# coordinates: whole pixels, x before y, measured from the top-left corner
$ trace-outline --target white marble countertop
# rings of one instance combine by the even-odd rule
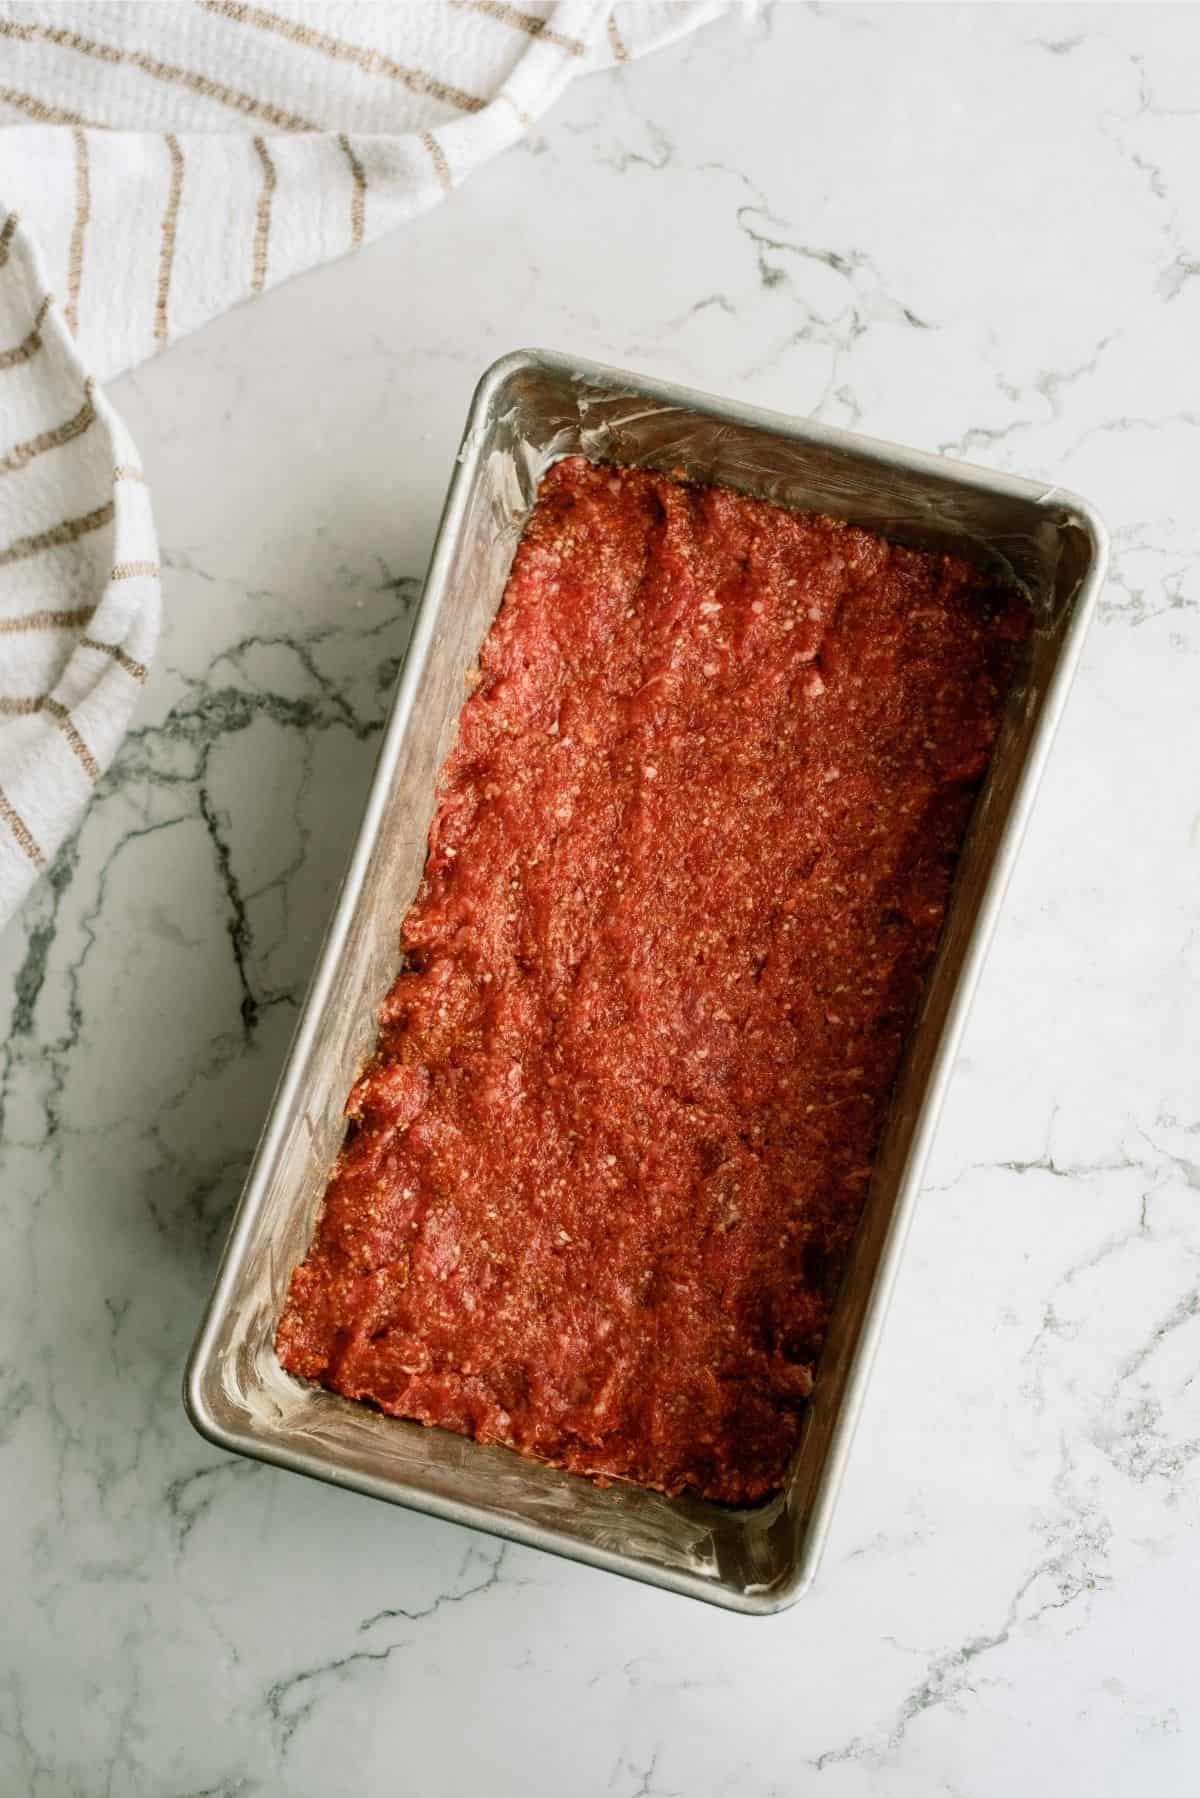
[[[153,481],[167,572],[165,641],[132,736],[77,840],[3,939],[5,1157],[0,1181],[0,1793],[46,1798],[328,1797],[667,1798],[828,1792],[831,1798],[1191,1793],[1200,1759],[1194,1626],[1200,1599],[1200,571],[1200,110],[1200,14],[1188,7],[778,7],[750,28],[731,18],[642,66],[577,84],[542,134],[393,239],[237,312],[114,387]],[[347,850],[473,380],[498,353],[532,341],[1064,483],[1107,515],[1116,557],[970,1025],[821,1576],[795,1610],[747,1621],[220,1454],[193,1435],[178,1402],[181,1370]]]

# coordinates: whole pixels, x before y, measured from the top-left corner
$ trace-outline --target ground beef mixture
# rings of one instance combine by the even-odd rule
[[[858,529],[716,489],[570,457],[546,474],[442,776],[421,889],[401,925],[405,967],[381,1008],[378,1050],[348,1099],[349,1128],[310,1253],[293,1276],[276,1343],[283,1366],[352,1398],[589,1474],[739,1503],[779,1487],[793,1449],[902,1050],[939,936],[956,861],[1029,621],[1024,603],[965,561],[897,546]]]

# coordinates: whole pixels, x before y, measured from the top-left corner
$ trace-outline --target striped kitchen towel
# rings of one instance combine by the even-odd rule
[[[0,922],[6,920],[81,817],[91,790],[117,751],[154,650],[160,609],[157,556],[149,499],[132,443],[95,383],[130,367],[243,299],[367,242],[432,205],[536,122],[576,74],[621,64],[669,42],[723,11],[727,0],[528,0],[520,7],[501,0],[276,0],[268,7],[236,0],[88,0],[0,3]]]

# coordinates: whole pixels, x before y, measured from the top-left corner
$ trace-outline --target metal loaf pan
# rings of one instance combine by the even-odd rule
[[[197,1429],[221,1447],[747,1613],[771,1613],[796,1600],[816,1570],[961,1027],[1106,563],[1106,531],[1086,503],[1062,491],[549,353],[517,352],[495,363],[478,385],[455,467],[406,664],[399,682],[359,836],[186,1375],[186,1407]],[[285,1375],[271,1346],[290,1271],[305,1253],[343,1133],[343,1101],[374,1043],[376,1008],[397,972],[399,923],[421,876],[437,773],[452,740],[469,670],[501,599],[515,548],[545,468],[572,452],[727,485],[793,508],[819,510],[915,545],[965,550],[1008,570],[1027,590],[1037,618],[1028,668],[1014,692],[967,842],[934,970],[906,1057],[786,1490],[756,1508],[735,1509],[616,1484],[605,1489],[498,1448],[382,1415]]]

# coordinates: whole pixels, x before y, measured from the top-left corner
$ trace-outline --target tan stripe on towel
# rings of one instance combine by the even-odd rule
[[[0,787],[0,817],[6,824],[19,846],[36,868],[41,869],[46,866],[46,859],[31,831],[9,800],[5,792]]]
[[[0,696],[0,716],[25,716],[37,714],[43,707],[48,697],[46,693],[32,696]]]
[[[67,544],[110,523],[114,515],[114,502],[110,500],[89,513],[65,519],[41,532],[16,539],[0,551],[0,567],[30,558],[44,550]]]
[[[69,610],[57,610],[41,609],[12,617],[0,618],[0,635],[14,634],[42,629],[76,627],[89,621],[95,612],[94,606]]]
[[[68,297],[64,312],[66,323],[74,336],[78,330],[78,305],[82,273],[85,235],[90,211],[90,178],[88,142],[82,127],[75,127],[72,134],[75,154],[75,210],[68,257]]]
[[[141,469],[133,465],[117,465],[113,470],[113,478],[115,482],[125,481],[145,484],[146,476]]]
[[[263,290],[267,274],[273,195],[277,181],[277,171],[263,137],[254,137],[253,144],[261,166],[263,178],[256,209],[255,237],[254,235],[251,291],[257,294]]]
[[[19,222],[19,214],[13,211],[8,214],[3,227],[0,231],[0,270],[4,267],[8,259],[11,243]]]
[[[117,563],[111,571],[110,580],[117,582],[144,577],[158,577],[161,572],[160,564],[146,560]]]
[[[92,781],[99,780],[101,773],[100,766],[76,726],[67,707],[53,697],[47,697],[44,709],[54,717],[73,752]]]
[[[145,682],[149,671],[145,665],[131,657],[119,646],[96,639],[85,634],[80,640],[81,646],[105,654],[116,662],[137,681]]]
[[[16,472],[36,457],[48,451],[61,446],[84,433],[96,419],[92,395],[92,386],[90,381],[85,384],[85,402],[78,412],[58,426],[45,430],[34,437],[17,444],[0,457],[0,475]]]
[[[318,125],[286,110],[192,70],[161,61],[145,51],[98,41],[62,27],[0,19],[0,36],[41,40],[114,65],[132,66],[157,80],[185,87],[214,102],[261,119],[283,130],[308,131],[319,129]],[[83,125],[89,123],[75,114],[65,114],[34,101],[44,122]],[[0,97],[20,105],[8,90],[0,89]],[[94,16],[103,17],[102,10],[97,8]],[[27,103],[24,110],[34,110]]]
[[[412,92],[436,98],[467,112],[478,112],[486,106],[484,99],[441,81],[422,70],[400,64],[382,52],[340,39],[316,28],[237,0],[199,0],[200,5],[232,22],[275,33],[304,48],[317,51],[335,60],[352,63],[367,74],[379,74],[400,82]]]
[[[452,4],[478,12],[564,50],[575,56],[583,56],[587,46],[577,38],[555,31],[542,16],[524,11],[501,0],[452,0]]]
[[[19,344],[8,350],[0,353],[0,371],[19,365],[29,360],[42,346],[41,327],[51,303],[50,296],[45,296],[35,316],[33,325],[26,337]]]
[[[619,63],[627,63],[630,59],[630,53],[622,38],[616,23],[615,14],[610,12],[607,22],[607,33],[611,50],[615,60]]]
[[[82,127],[103,128],[72,111],[52,105],[27,92],[0,85],[0,101],[26,114],[40,123]],[[0,33],[4,32],[10,21],[0,21]]]
[[[162,221],[154,320],[154,335],[156,344],[162,348],[168,341],[168,307],[178,214],[182,193],[184,169],[183,155],[176,135],[167,133],[165,139],[171,162],[171,168],[168,195]]]
[[[342,132],[338,138],[338,143],[349,163],[353,181],[353,193],[351,209],[351,246],[356,249],[362,242],[365,224],[365,205],[367,186],[365,171],[346,134]]]
[[[451,192],[453,184],[449,163],[441,146],[430,130],[420,132],[420,140],[430,156],[439,182],[444,191]]]

